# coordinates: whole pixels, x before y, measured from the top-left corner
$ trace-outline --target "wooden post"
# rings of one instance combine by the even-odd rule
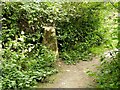
[[[55,55],[55,56],[57,59],[59,55],[58,54],[58,50],[57,39],[55,27],[49,26],[45,26],[43,27],[44,29],[44,33],[43,37],[44,35],[43,40],[43,44],[49,48],[51,50],[52,50]]]

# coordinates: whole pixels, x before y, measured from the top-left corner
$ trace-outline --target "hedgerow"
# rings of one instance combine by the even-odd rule
[[[56,22],[57,31],[58,39],[58,45],[60,53],[60,57],[68,63],[73,63],[79,60],[88,60],[89,56],[91,56],[91,52],[89,49],[92,47],[99,46],[104,43],[105,43],[106,39],[105,40],[104,35],[103,33],[107,32],[106,31],[103,27],[102,20],[103,22],[104,18],[103,20],[105,13],[103,13],[103,3],[72,3],[68,2],[70,3],[63,3],[60,9],[60,10],[62,14],[59,15],[59,17]]]
[[[107,57],[102,56],[101,61],[101,66],[99,67],[99,71],[94,74],[94,75],[96,79],[97,86],[95,87],[100,88],[105,88],[109,89],[114,88],[120,88],[120,65],[119,58],[117,53],[119,52],[117,51],[115,51],[111,53],[111,56]],[[109,58],[110,57],[112,58]]]
[[[118,21],[119,19],[117,14],[118,14],[117,10],[114,6],[109,3],[110,7],[110,9],[108,9],[108,13],[109,12],[105,17],[105,21],[104,22],[105,25],[104,28],[111,32],[106,32],[106,37],[107,41],[106,41],[105,45],[107,49],[108,50],[103,52],[100,58],[101,65],[97,68],[99,70],[95,71],[97,72],[91,73],[88,72],[89,75],[94,76],[95,80],[94,80],[96,83],[96,88],[104,88],[109,90],[114,89],[120,88],[120,68],[119,53],[119,37],[118,39],[119,30],[118,32],[119,28]],[[117,7],[118,3],[113,4]],[[117,45],[118,42],[118,47]]]
[[[3,58],[1,61],[2,67],[1,71],[2,73],[1,77],[2,81],[0,85],[1,85],[2,89],[9,89],[26,88],[34,86],[37,82],[38,81],[46,80],[45,79],[46,77],[56,72],[54,68],[55,57],[54,56],[52,52],[48,48],[43,45],[42,46],[43,32],[43,26],[54,26],[56,27],[58,43],[59,52],[60,56],[65,62],[70,63],[74,63],[78,61],[79,60],[87,60],[91,54],[89,53],[91,53],[89,49],[92,47],[98,46],[102,44],[106,41],[103,34],[105,31],[102,27],[102,22],[104,15],[101,10],[103,9],[103,3],[82,3],[68,2],[70,3],[64,2],[57,3],[45,2],[38,3],[36,2],[6,2],[2,3],[2,39],[1,37],[2,43],[2,47],[4,51]]]
[[[41,44],[42,40],[42,34],[41,21],[37,21],[38,17],[37,17],[39,13],[37,9],[38,4],[30,3],[29,5],[28,3],[24,4],[20,2],[12,3],[14,2],[5,2],[7,3],[3,3],[2,16],[2,44],[4,52],[2,57],[4,58],[1,61],[1,81],[0,86],[1,84],[1,89],[5,90],[8,89],[16,89],[29,88],[34,86],[38,83],[36,82],[41,82],[45,80],[46,78],[56,72],[56,70],[54,67],[55,57],[52,51],[48,50],[45,46]],[[35,5],[33,8],[32,5]]]
[[[95,73],[95,74],[97,85],[98,88],[102,88],[113,89],[118,88],[119,90],[120,86],[120,54],[119,49],[120,45],[119,44],[119,27],[120,29],[119,24],[119,18],[118,14],[116,17],[115,14],[113,18],[113,16],[111,17],[112,21],[114,24],[113,23],[111,30],[113,27],[113,32],[111,32],[111,42],[109,42],[110,45],[114,45],[114,47],[112,46],[114,48],[118,48],[115,50],[113,49],[111,52],[110,50],[108,54],[107,52],[108,55],[105,54],[103,55],[102,56],[100,60],[101,60],[101,64],[99,68],[98,67],[99,71]],[[114,13],[118,11],[119,11],[119,7],[118,9],[119,3],[116,3],[111,6],[114,7],[114,9],[112,9]],[[117,40],[117,44],[113,44],[111,43],[116,43],[115,40],[116,42]],[[110,19],[108,23],[110,23],[111,26]]]

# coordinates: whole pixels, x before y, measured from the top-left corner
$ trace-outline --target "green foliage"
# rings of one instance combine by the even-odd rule
[[[20,3],[22,2],[13,3],[7,2],[9,3],[4,4],[5,10],[3,7],[3,13],[4,13],[3,17],[6,17],[7,17],[7,21],[3,18],[3,28],[3,35],[7,35],[5,33],[9,33],[9,36],[3,36],[4,38],[4,42],[8,41],[9,37],[13,39],[17,38],[14,36],[24,30],[25,34],[31,34],[26,37],[27,38],[31,38],[32,36],[32,43],[34,40],[34,44],[35,43],[39,41],[40,43],[42,39],[42,35],[43,29],[42,31],[42,26],[47,25],[53,26],[55,25],[56,26],[58,41],[58,45],[60,53],[60,57],[64,59],[64,54],[61,52],[66,52],[70,54],[71,60],[73,60],[75,61],[78,56],[85,56],[86,58],[86,55],[82,55],[83,51],[89,50],[90,47],[95,47],[105,42],[103,34],[106,31],[102,29],[100,29],[102,26],[101,22],[102,22],[104,15],[101,10],[104,8],[103,3],[94,3],[96,2],[90,3],[84,3],[82,2],[78,3],[72,2],[66,3],[68,2],[54,3],[49,2],[35,3]],[[71,50],[75,50],[79,52],[80,53],[74,52],[77,54],[76,57],[72,54]],[[4,26],[4,22],[5,23],[8,23],[8,27],[6,29],[6,24]],[[76,45],[81,48],[81,49],[76,48]],[[83,50],[81,46],[81,45],[84,45]],[[31,40],[27,40],[27,42],[31,42]],[[17,37],[19,38],[20,36],[18,35]],[[34,33],[35,35],[32,34],[30,33]],[[89,52],[91,51],[86,51]],[[14,14],[13,12],[14,10]],[[10,27],[9,25],[10,23]],[[12,27],[12,31],[11,29]]]
[[[51,51],[46,48],[46,47],[42,45],[43,33],[43,26],[54,26],[56,27],[59,51],[60,52],[60,56],[65,62],[70,63],[75,63],[80,60],[86,60],[91,56],[91,52],[90,48],[94,47],[99,46],[104,43],[105,43],[106,40],[103,35],[106,31],[103,27],[102,21],[104,16],[103,10],[104,8],[103,3],[87,3],[79,2],[81,3],[69,2],[53,2],[43,2],[39,3],[33,2],[6,2],[2,3],[3,10],[2,11],[2,47],[4,50],[3,58],[2,63],[2,81],[0,85],[2,85],[2,89],[5,89],[12,88],[10,89],[25,88],[34,86],[37,81],[42,81],[48,76],[54,73],[55,72],[54,65],[54,60],[55,60],[54,56]]]
[[[103,25],[102,22],[105,14],[101,11],[103,11],[102,6],[103,8],[103,3],[72,3],[68,2],[70,3],[63,3],[61,9],[61,13],[59,16],[59,17],[56,22],[57,31],[58,39],[58,44],[60,53],[60,57],[66,61],[71,62],[79,60],[83,60],[87,58],[85,57],[89,57],[90,52],[91,53],[89,49],[92,47],[95,47],[100,45],[104,43],[105,43],[105,39],[103,34],[105,31],[105,29],[103,29]]]
[[[38,14],[42,14],[36,12],[40,12],[38,7],[39,5],[33,3],[27,4],[29,3],[24,3],[24,4],[20,2],[13,3],[11,2],[5,2],[7,3],[3,3],[3,8],[2,17],[3,15],[2,22],[2,39],[1,37],[2,43],[2,47],[4,51],[3,58],[1,61],[1,81],[0,86],[2,90],[11,89],[16,89],[29,88],[35,86],[38,81],[42,82],[43,81],[49,76],[56,72],[55,68],[54,67],[55,57],[52,51],[48,50],[46,47],[41,44],[42,40],[42,34],[43,30],[41,26],[41,22],[42,23],[39,19]]]
[[[108,50],[108,52],[103,53],[100,59],[101,60],[101,64],[97,71],[98,72],[92,73],[94,72],[89,72],[87,73],[91,76],[94,76],[96,81],[96,85],[97,83],[96,87],[99,88],[104,88],[108,89],[115,88],[120,88],[120,67],[119,54],[119,46],[117,46],[118,38],[118,31],[116,30],[119,30],[118,22],[117,21],[118,19],[115,14],[116,14],[116,10],[115,9],[111,9],[113,10],[110,10],[108,16],[106,14],[105,24],[106,22],[105,26],[106,24],[105,28],[108,30],[110,30],[110,32],[106,32],[106,36],[105,34],[106,40],[106,45],[105,43],[104,47],[102,47],[105,51],[105,48],[107,52]],[[115,51],[116,46],[118,49],[116,50]],[[94,51],[95,49],[94,47],[93,49]],[[97,50],[99,50],[98,48],[96,51],[98,52]],[[110,13],[110,17],[109,15]],[[118,25],[118,29],[117,27]],[[113,50],[110,50],[111,49]]]
[[[54,60],[54,55],[50,52],[44,47],[39,45],[35,48],[37,48],[36,52],[34,49],[31,53],[33,54],[28,55],[24,53],[20,53],[15,51],[10,51],[12,50],[7,49],[4,51],[5,53],[3,57],[2,63],[1,66],[2,64],[1,74],[2,72],[1,76],[2,80],[1,80],[2,85],[2,89],[4,90],[5,89],[13,89],[33,87],[36,83],[38,81],[42,81],[47,77],[45,76],[49,76],[52,75],[55,71],[54,67],[53,66],[54,62],[55,58]],[[26,50],[26,52],[29,52],[29,50]]]
[[[99,66],[97,71],[96,72],[92,72],[88,70],[87,73],[88,75],[93,77],[96,79],[94,80],[96,83],[95,87],[98,88],[105,88],[109,90],[109,89],[111,90],[113,88],[120,88],[120,64],[118,55],[118,51],[114,51],[116,52],[111,52],[106,54],[110,54],[107,58],[106,55],[102,55],[100,61],[101,59],[101,65]]]
[[[97,72],[95,76],[96,77],[97,87],[100,88],[120,88],[120,79],[119,81],[120,77],[120,63],[118,59],[118,55],[114,52],[112,53],[111,54],[111,55],[115,53],[116,56],[111,56],[111,58],[105,57],[103,57],[101,58],[102,62],[100,63],[102,63],[100,67],[100,72]]]
[[[91,54],[89,50],[86,50],[90,48],[86,46],[88,46],[88,44],[86,43],[81,43],[79,44],[74,45],[74,48],[70,49],[67,51],[62,52],[61,56],[59,56],[63,58],[62,59],[68,64],[74,64],[78,62],[80,61],[78,60],[88,61],[86,60],[91,60],[92,55]]]

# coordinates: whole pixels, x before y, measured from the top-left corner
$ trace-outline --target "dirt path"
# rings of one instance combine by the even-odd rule
[[[59,66],[59,73],[55,75],[52,76],[49,83],[45,83],[39,84],[39,87],[42,88],[86,88],[90,87],[90,88],[94,87],[94,79],[86,74],[86,72],[88,69],[92,71],[95,71],[96,70],[96,66],[99,66],[100,64],[100,62],[99,62],[97,57],[96,57],[91,61],[81,61],[75,65],[67,65],[60,61],[57,65]]]

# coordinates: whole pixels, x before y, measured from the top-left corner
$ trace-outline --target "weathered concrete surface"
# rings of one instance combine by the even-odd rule
[[[44,27],[44,31],[43,44],[45,45],[54,52],[55,56],[58,57],[58,50],[57,39],[55,27],[49,26],[44,26],[43,29]]]

